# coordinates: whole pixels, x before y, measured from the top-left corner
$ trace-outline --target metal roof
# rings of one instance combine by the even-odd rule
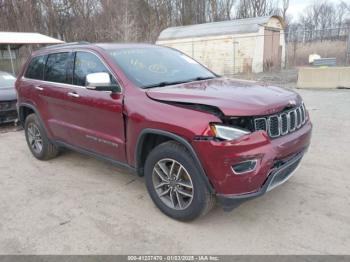
[[[273,17],[277,18],[282,22],[281,18],[277,16],[266,16],[262,17],[259,17],[243,19],[239,19],[219,22],[206,23],[202,24],[190,25],[186,26],[172,27],[166,29],[162,31],[158,38],[158,41],[176,39],[198,37],[218,35],[227,35],[234,34],[251,33],[258,32],[260,26],[265,24]]]
[[[12,45],[16,44],[20,45],[27,44],[56,44],[63,43],[65,42],[48,36],[37,33],[17,32],[0,32],[0,45],[3,44],[9,45],[8,44]]]

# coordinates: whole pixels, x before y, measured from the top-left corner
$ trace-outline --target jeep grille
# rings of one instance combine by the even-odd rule
[[[300,105],[300,106],[287,111],[282,112],[278,114],[269,116],[255,118],[254,121],[255,130],[262,130],[266,131],[271,138],[279,137],[290,133],[295,131],[300,128],[305,124],[306,120],[306,112],[304,104]]]

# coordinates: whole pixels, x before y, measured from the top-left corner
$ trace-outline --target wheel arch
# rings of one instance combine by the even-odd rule
[[[162,130],[147,128],[142,131],[138,137],[136,146],[135,155],[136,166],[137,172],[139,176],[143,176],[144,164],[147,156],[150,151],[158,145],[164,142],[172,140],[177,142],[183,146],[188,150],[192,157],[204,181],[211,193],[215,192],[214,188],[210,182],[196,153],[192,146],[187,140],[180,136],[170,132]],[[147,138],[151,138],[149,137],[160,139],[155,142],[152,140],[150,144],[146,142]]]
[[[32,113],[36,114],[40,122],[46,133],[46,134],[50,135],[43,120],[42,119],[40,114],[38,110],[31,104],[25,103],[21,103],[18,107],[18,115],[20,122],[20,123],[24,129],[25,121],[26,117]]]

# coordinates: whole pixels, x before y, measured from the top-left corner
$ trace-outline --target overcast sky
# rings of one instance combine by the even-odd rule
[[[290,5],[288,10],[288,14],[291,15],[292,15],[294,21],[299,18],[299,14],[303,12],[304,8],[313,3],[316,1],[323,1],[321,0],[290,0]],[[340,2],[342,0],[329,0],[327,1],[332,2],[336,4]],[[342,1],[350,3],[350,0],[344,0]]]

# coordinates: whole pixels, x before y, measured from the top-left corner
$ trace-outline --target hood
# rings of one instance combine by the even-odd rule
[[[271,86],[264,86],[252,81],[239,80],[222,78],[213,79],[169,86],[153,88],[146,91],[148,96],[155,100],[166,102],[180,103],[213,106],[218,108],[227,116],[252,116],[267,115],[282,111],[286,107],[301,103],[301,99],[299,95],[293,91],[282,88]]]
[[[5,88],[4,87],[0,87],[0,101],[10,101],[15,100],[17,99],[16,92],[15,88],[11,87]]]

